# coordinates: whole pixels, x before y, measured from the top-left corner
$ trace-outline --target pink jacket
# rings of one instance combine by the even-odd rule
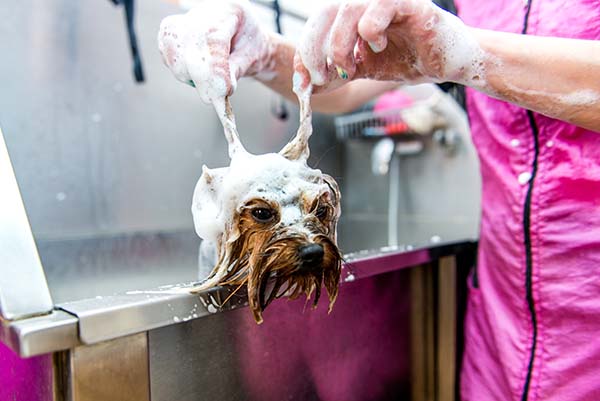
[[[479,154],[482,178],[483,207],[477,268],[471,280],[465,331],[466,339],[461,378],[461,392],[463,400],[478,401],[494,400],[505,401],[600,401],[600,135],[491,98],[468,89],[467,100],[473,139]],[[488,29],[536,35],[594,39],[600,39],[600,0],[459,0],[457,4],[460,16],[468,25]]]

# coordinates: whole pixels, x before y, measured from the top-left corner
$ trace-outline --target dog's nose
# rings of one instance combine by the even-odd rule
[[[301,246],[298,251],[300,258],[302,261],[303,267],[315,267],[321,264],[324,254],[324,250],[322,246],[318,244],[308,244],[310,245]]]

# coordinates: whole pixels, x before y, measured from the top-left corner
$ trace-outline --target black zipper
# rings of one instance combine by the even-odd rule
[[[524,243],[526,255],[526,264],[525,281],[526,297],[530,314],[533,329],[532,344],[529,359],[526,378],[522,392],[521,401],[527,401],[531,382],[533,367],[537,345],[537,337],[538,333],[537,320],[533,295],[532,282],[532,267],[533,263],[532,259],[531,236],[531,203],[534,184],[538,168],[539,142],[539,130],[533,112],[527,109],[527,114],[532,132],[534,141],[534,156],[529,184],[525,200],[523,217]],[[522,34],[527,34],[528,24],[532,0],[528,0],[526,12],[523,27]]]

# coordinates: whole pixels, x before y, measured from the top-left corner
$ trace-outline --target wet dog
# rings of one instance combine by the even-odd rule
[[[278,153],[255,155],[248,153],[240,142],[227,98],[221,106],[214,104],[224,126],[231,159],[230,167],[208,169],[205,165],[194,192],[192,209],[196,231],[203,240],[200,251],[201,273],[207,279],[191,291],[198,292],[214,286],[233,286],[237,289],[246,286],[250,308],[257,323],[263,322],[262,312],[273,300],[285,296],[295,300],[304,293],[309,300],[314,294],[313,307],[319,302],[322,285],[327,290],[330,311],[336,300],[341,271],[341,255],[336,242],[337,221],[340,215],[340,192],[334,178],[306,165],[309,154],[308,139],[312,131],[310,106],[301,102],[301,123],[297,135]]]

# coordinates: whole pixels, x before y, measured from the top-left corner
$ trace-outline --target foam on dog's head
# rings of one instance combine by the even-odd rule
[[[262,199],[266,201],[277,202],[282,210],[281,223],[287,226],[296,223],[300,216],[294,213],[292,205],[297,205],[301,196],[315,198],[329,191],[328,185],[324,182],[322,171],[308,167],[303,160],[290,160],[280,154],[272,153],[260,155],[252,155],[247,153],[232,159],[230,167],[209,170],[206,166],[194,192],[192,210],[196,232],[200,237],[216,244],[223,233],[228,230],[235,214],[251,199]]]
[[[309,86],[306,90],[296,90],[300,104],[300,126],[296,135],[279,153],[252,155],[246,151],[240,141],[229,99],[216,100],[214,104],[223,125],[231,159],[230,166],[211,170],[205,166],[194,192],[192,210],[196,231],[199,236],[216,247],[216,264],[208,277],[191,292],[198,292],[217,285],[236,285],[238,290],[245,283],[250,307],[257,323],[262,323],[262,313],[272,300],[284,296],[295,299],[304,293],[309,300],[314,292],[313,307],[317,305],[323,286],[328,292],[330,312],[337,297],[342,258],[336,243],[336,226],[340,214],[339,189],[333,178],[307,165],[309,153],[308,140],[312,132]],[[300,255],[300,249],[309,244],[318,245],[323,252],[321,264],[318,269]],[[268,223],[255,214],[260,210],[270,212],[268,208],[275,210],[277,218]]]
[[[193,197],[192,210],[196,232],[201,238],[216,244],[225,232],[230,230],[234,215],[247,202],[252,199],[261,199],[278,202],[282,211],[282,224],[293,224],[295,213],[287,206],[297,202],[300,196],[317,197],[328,191],[330,187],[324,182],[322,171],[310,168],[306,163],[309,155],[308,140],[312,133],[312,115],[309,102],[312,88],[310,87],[302,91],[294,87],[300,103],[300,125],[296,135],[279,153],[271,153],[260,155],[253,155],[245,150],[239,138],[232,109],[228,98],[216,99],[213,104],[223,125],[231,159],[230,166],[211,170],[204,166],[203,173],[196,186]]]

